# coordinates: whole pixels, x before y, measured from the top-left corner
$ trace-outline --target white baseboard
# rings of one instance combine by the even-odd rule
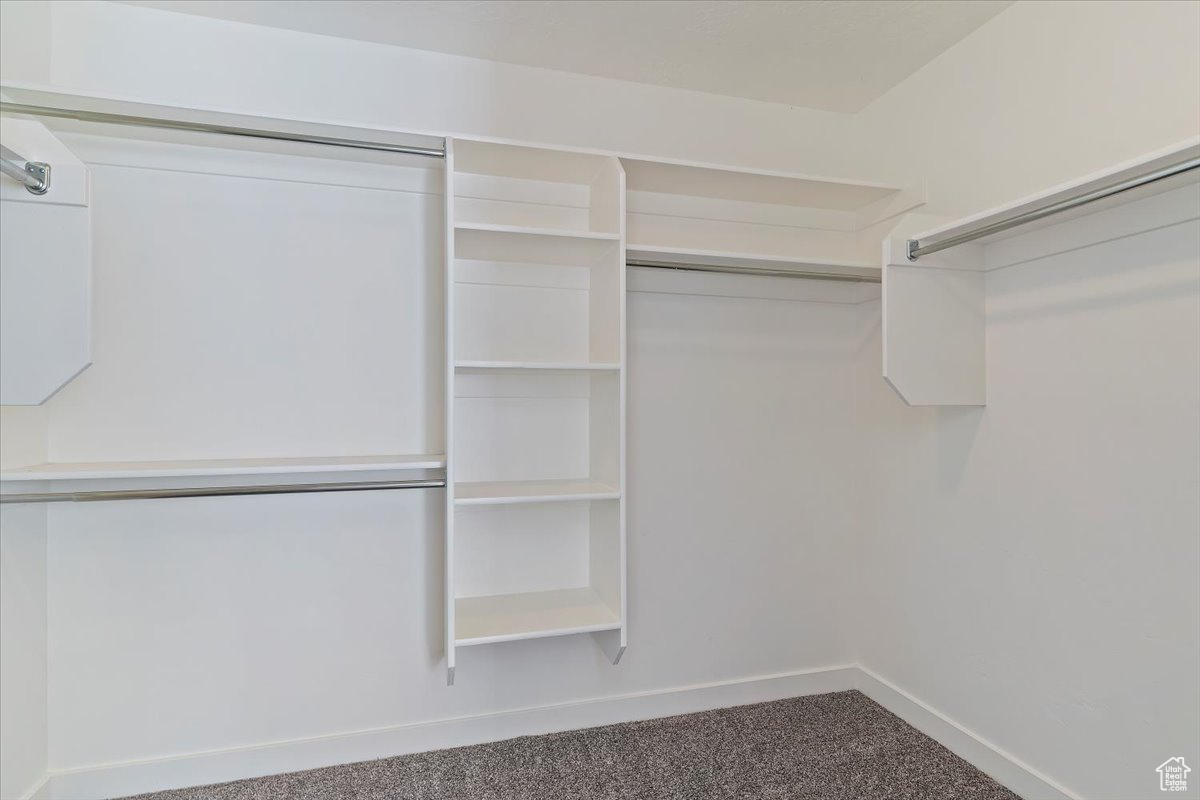
[[[545,733],[668,716],[805,695],[856,689],[859,672],[855,666],[838,666],[687,686],[385,728],[135,762],[116,763],[50,772],[48,800],[90,800],[288,772]]]
[[[1026,800],[1083,800],[1078,796],[905,691],[860,665],[856,670],[857,678],[856,688],[871,699],[1017,794]]]
[[[51,791],[50,778],[48,775],[35,790],[33,794],[30,796],[30,800],[51,800]]]
[[[50,796],[49,775],[45,776],[22,796],[20,800],[49,800]]]
[[[1077,800],[1081,798],[870,670],[854,665],[847,665],[679,687],[326,736],[141,761],[99,765],[51,773],[25,800],[90,800],[288,772],[531,735],[682,714],[786,698],[856,689],[1027,800]]]

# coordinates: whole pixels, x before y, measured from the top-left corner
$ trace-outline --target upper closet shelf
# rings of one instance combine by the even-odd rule
[[[878,278],[878,243],[887,229],[881,227],[886,221],[924,203],[924,188],[909,189],[864,181],[634,158],[621,158],[626,173],[627,201],[627,243],[630,259],[663,265],[695,265],[787,273],[844,274]]]
[[[593,266],[621,240],[619,234],[471,223],[455,225],[455,256],[462,259],[570,266]]]
[[[603,155],[466,139],[457,139],[455,172],[525,180],[588,185],[596,179],[597,175],[611,159]]]
[[[848,211],[860,210],[900,192],[900,187],[859,181],[745,169],[739,169],[694,163],[622,158],[628,190],[742,202]]]
[[[255,459],[159,461],[79,462],[47,463],[12,469],[0,473],[0,481],[93,480],[138,478],[203,477],[253,475],[271,475],[436,469],[445,468],[445,456],[438,455],[399,455]]]

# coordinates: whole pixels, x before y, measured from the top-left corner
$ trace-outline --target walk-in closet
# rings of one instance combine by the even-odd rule
[[[1200,796],[1200,639],[1200,1],[1081,0],[693,2],[3,0],[0,20],[0,800],[324,798],[442,800],[845,798],[1116,800]]]

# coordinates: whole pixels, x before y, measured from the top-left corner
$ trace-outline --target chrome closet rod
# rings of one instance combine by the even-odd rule
[[[444,158],[446,147],[436,148],[339,137],[295,133],[284,131],[167,119],[0,101],[0,112],[14,113],[101,123],[200,132],[272,140],[308,143],[364,150]]]
[[[909,260],[915,261],[921,256],[930,254],[1007,230],[1110,197],[1114,195],[1200,168],[1200,158],[1190,158],[1144,174],[1039,207],[1015,214],[972,230],[927,243],[914,239],[907,242],[907,253]]]
[[[881,283],[881,278],[877,275],[863,275],[828,272],[749,267],[723,266],[639,260],[626,260],[626,266],[632,267],[744,275],[755,276],[800,278],[860,283]]]
[[[200,487],[35,493],[16,494],[8,493],[0,494],[0,504],[21,503],[82,502],[120,500],[136,500],[290,494],[436,488],[447,486],[444,478],[394,481],[369,481],[299,484]]]
[[[0,144],[0,172],[23,184],[30,193],[41,195],[46,193],[49,187],[49,167],[43,162],[32,162],[22,157],[7,147]]]

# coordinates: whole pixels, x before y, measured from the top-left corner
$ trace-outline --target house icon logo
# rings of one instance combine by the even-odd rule
[[[1170,792],[1187,791],[1187,774],[1192,770],[1186,765],[1183,757],[1173,757],[1156,768],[1160,778],[1160,790]]]

